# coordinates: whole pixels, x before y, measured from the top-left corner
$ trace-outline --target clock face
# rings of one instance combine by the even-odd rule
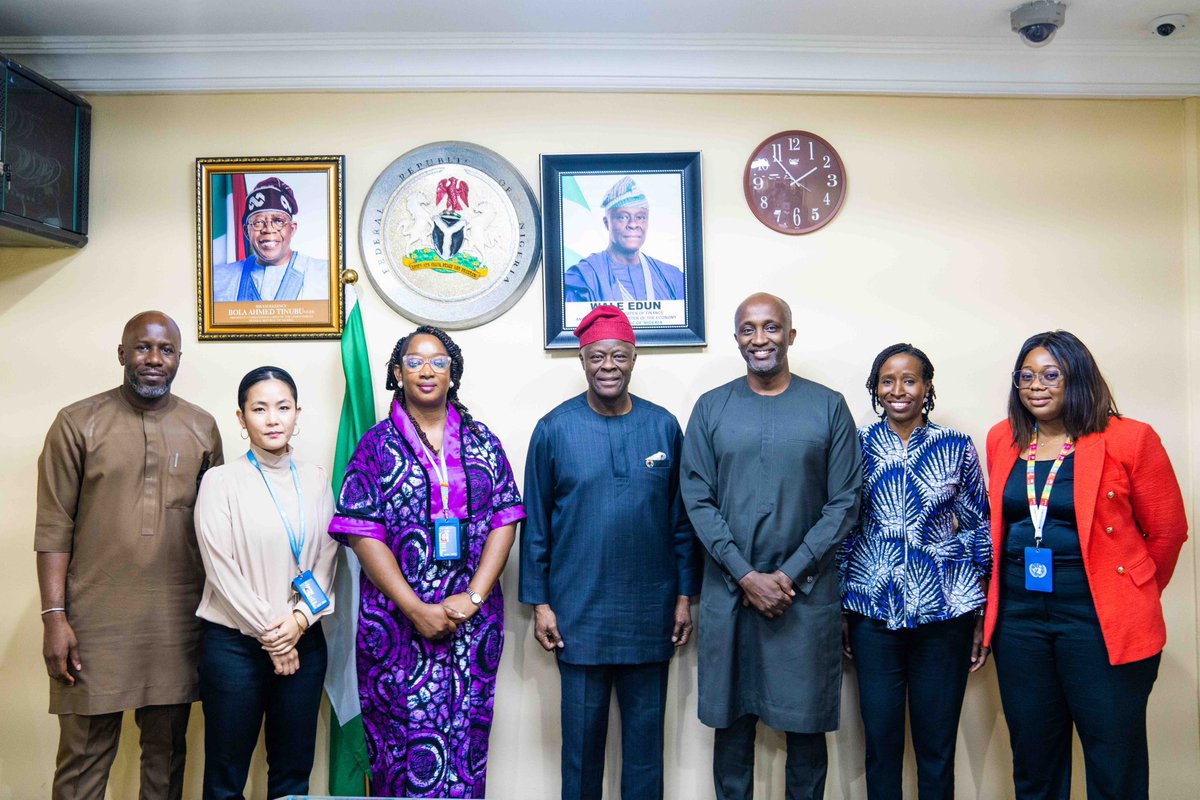
[[[844,200],[846,188],[846,173],[839,155],[827,141],[809,132],[793,130],[779,133],[763,141],[751,155],[745,168],[743,181],[746,200],[755,217],[766,226],[781,233],[796,235],[814,232],[829,223],[838,213]]]

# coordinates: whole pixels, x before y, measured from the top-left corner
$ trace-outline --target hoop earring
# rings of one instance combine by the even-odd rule
[[[242,427],[240,437],[241,439],[246,440],[249,438],[247,428]]]
[[[293,431],[291,436],[295,437],[299,436],[300,432],[299,425],[295,426]]]

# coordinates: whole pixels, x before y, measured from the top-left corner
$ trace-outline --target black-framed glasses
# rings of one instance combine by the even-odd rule
[[[417,355],[408,355],[403,357],[402,363],[406,370],[413,372],[420,370],[427,363],[437,372],[444,372],[450,367],[452,360],[450,356],[446,355],[437,355],[427,359]]]
[[[291,218],[276,216],[264,217],[255,217],[247,222],[248,227],[258,232],[268,229],[272,232],[278,232],[291,222]]]
[[[1062,384],[1063,374],[1059,368],[1051,367],[1038,372],[1031,370],[1016,370],[1012,372],[1013,385],[1017,388],[1022,389],[1030,388],[1036,378],[1044,388],[1056,388]]]

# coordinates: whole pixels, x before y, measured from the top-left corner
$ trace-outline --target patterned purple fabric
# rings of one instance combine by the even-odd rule
[[[495,681],[503,644],[503,597],[498,583],[477,614],[449,639],[434,642],[421,637],[403,613],[363,574],[357,644],[357,668],[364,725],[373,774],[372,791],[378,796],[476,798],[484,797],[489,733],[492,724]],[[371,536],[389,545],[409,585],[424,602],[435,603],[465,590],[479,563],[488,532],[526,517],[517,486],[499,440],[480,423],[481,434],[464,429],[460,415],[449,407],[444,445],[451,486],[450,510],[462,519],[470,507],[469,520],[463,527],[461,560],[435,561],[431,512],[440,515],[441,503],[436,477],[422,444],[403,409],[394,403],[390,417],[365,433],[348,466],[330,534],[345,545],[349,536]]]

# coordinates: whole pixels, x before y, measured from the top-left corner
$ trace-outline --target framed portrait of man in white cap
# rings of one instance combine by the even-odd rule
[[[342,156],[297,156],[270,158],[197,158],[198,252],[199,339],[322,339],[339,337],[343,326],[341,276],[343,261]]]
[[[598,305],[612,305],[622,309],[635,329],[641,346],[683,346],[704,344],[703,259],[699,152],[590,155],[543,155],[541,159],[545,242],[545,342],[547,349],[576,346],[570,331]]]

